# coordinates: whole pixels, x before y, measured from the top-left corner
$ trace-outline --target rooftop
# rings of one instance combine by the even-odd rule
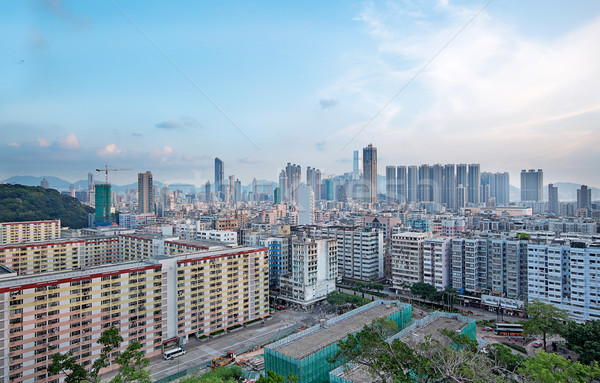
[[[443,343],[448,339],[438,331],[443,328],[453,331],[461,331],[472,319],[461,317],[455,314],[438,313],[430,314],[430,315],[420,320],[415,322],[410,326],[388,339],[388,343],[397,338],[404,343],[413,344],[423,342],[427,336],[437,340]],[[355,364],[351,364],[343,365],[332,371],[333,374],[354,383],[370,383],[374,381],[373,378],[364,365]]]
[[[351,315],[342,318],[340,317],[330,320],[299,333],[297,339],[290,335],[291,340],[286,343],[286,338],[270,347],[282,354],[286,355],[295,359],[300,360],[316,352],[345,338],[350,334],[354,334],[362,329],[364,325],[371,324],[374,319],[386,317],[405,308],[407,306],[398,302],[393,303],[385,301],[377,301],[362,310],[360,308],[347,313]]]
[[[458,332],[468,324],[455,317],[448,318],[440,316],[441,317],[436,317],[424,324],[415,326],[412,331],[408,331],[399,337],[392,337],[405,343],[414,344],[424,342],[426,337],[430,337],[442,343],[446,342],[448,338],[441,334],[440,329],[445,329]],[[406,328],[409,329],[414,326]]]
[[[0,280],[0,290],[7,288],[18,287],[35,284],[43,285],[49,283],[63,283],[62,280],[71,280],[79,278],[83,279],[104,274],[109,274],[114,272],[129,271],[133,269],[143,268],[157,264],[151,261],[133,261],[131,262],[124,262],[116,264],[108,264],[100,266],[90,267],[60,271],[46,272],[40,273],[33,275],[26,275],[10,277]]]

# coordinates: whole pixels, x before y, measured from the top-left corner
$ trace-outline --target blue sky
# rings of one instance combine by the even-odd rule
[[[319,168],[326,174],[340,174],[351,170],[352,151],[373,143],[378,149],[380,175],[388,165],[479,162],[484,171],[511,171],[511,184],[518,186],[518,172],[523,168],[544,168],[546,182],[571,181],[600,187],[600,174],[595,167],[600,161],[600,107],[600,1],[492,1],[473,19],[487,1],[250,2],[68,1],[11,1],[3,3],[0,45],[0,179],[16,175],[54,175],[73,181],[86,178],[88,172],[105,164],[134,171],[113,174],[113,182],[120,184],[135,182],[137,172],[151,170],[156,179],[169,183],[184,182],[200,185],[213,177],[213,162],[216,155],[225,162],[225,171],[248,183],[254,177],[274,180],[288,161]],[[169,58],[164,57],[144,34]]]

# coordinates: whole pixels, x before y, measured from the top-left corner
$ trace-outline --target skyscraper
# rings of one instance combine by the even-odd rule
[[[591,194],[591,189],[589,188],[585,185],[581,185],[580,189],[577,189],[577,208],[580,209],[587,209],[591,208],[591,203],[592,199]]]
[[[363,169],[362,155],[360,151],[359,150],[355,150],[353,154],[353,179],[356,180],[360,179]]]
[[[235,185],[235,176],[231,175],[229,177],[229,182],[227,194],[228,198],[226,199],[229,201],[234,201]]]
[[[323,184],[324,188],[324,199],[328,201],[333,201],[334,199],[334,183],[333,179],[329,178],[324,180]]]
[[[481,181],[480,164],[469,164],[468,167],[467,193],[467,202],[477,204],[480,202],[480,193]]]
[[[318,169],[307,167],[307,180],[306,182],[307,186],[311,187],[314,193],[315,199],[319,199],[321,196],[321,171]]]
[[[225,200],[224,185],[224,162],[217,157],[215,159],[215,194],[218,200]]]
[[[234,185],[234,201],[237,202],[241,202],[242,200],[242,192],[241,181],[238,179],[236,179]]]
[[[418,171],[417,166],[408,166],[407,171],[407,202],[412,203],[417,202],[418,177]]]
[[[433,202],[442,203],[443,176],[443,166],[440,164],[434,164],[431,169],[431,196]]]
[[[556,187],[552,184],[548,184],[548,201],[549,199],[548,211],[549,213],[558,214],[560,213],[559,208],[558,191],[558,187]]]
[[[431,182],[432,184],[431,175],[431,168],[428,164],[423,164],[418,167],[418,176],[417,199],[418,202],[424,202],[432,201],[432,193]]]
[[[387,202],[397,202],[397,183],[396,166],[386,166],[386,196]]]
[[[496,199],[496,203],[501,206],[504,205],[508,205],[510,198],[510,189],[509,172],[504,172],[502,173],[495,173],[495,182],[494,195],[493,195]]]
[[[89,174],[88,172],[88,189],[89,191],[93,191],[94,189],[94,174],[90,172]]]
[[[457,185],[463,185],[466,189],[467,183],[467,164],[457,164],[456,167],[456,181]]]
[[[466,190],[464,186],[462,185],[458,185],[456,189],[456,208],[459,209],[464,208],[465,206],[466,194]]]
[[[521,201],[539,202],[543,201],[543,171],[540,169],[537,170],[531,169],[529,171],[523,170],[521,172]]]
[[[297,202],[297,198],[298,198],[297,194],[298,188],[301,183],[301,169],[300,165],[292,164],[288,162],[286,167],[287,185],[287,192],[288,200]]]
[[[148,171],[144,173],[138,173],[138,212],[142,214],[145,213],[154,213],[154,199],[153,180],[152,173]]]
[[[205,196],[206,202],[211,202],[212,200],[211,189],[211,185],[209,180],[207,180],[207,181],[205,184]]]
[[[402,204],[407,202],[407,166],[397,166],[397,179],[396,183],[397,197],[397,202]]]
[[[370,143],[369,146],[363,149],[363,178],[365,189],[364,202],[373,203],[377,203],[377,149]]]
[[[282,170],[279,175],[279,187],[280,191],[281,201],[288,201],[289,199],[287,188],[288,184],[287,178],[287,174],[285,170]]]
[[[305,186],[300,186],[298,189],[298,217],[300,225],[310,225],[314,224],[314,194],[312,188]]]
[[[111,224],[111,184],[99,184],[95,186],[95,224],[99,226],[106,226]]]
[[[448,164],[444,166],[443,173],[443,182],[442,199],[442,203],[445,203],[448,209],[454,209],[456,206],[456,185],[455,164]]]

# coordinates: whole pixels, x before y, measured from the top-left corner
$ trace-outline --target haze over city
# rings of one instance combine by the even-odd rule
[[[424,163],[480,163],[483,171],[510,171],[512,185],[518,185],[520,169],[544,168],[545,183],[563,181],[599,186],[600,134],[600,80],[598,40],[600,33],[600,2],[588,1],[495,1],[379,2],[221,3],[27,1],[5,3],[0,27],[3,75],[0,84],[0,180],[15,175],[55,175],[75,182],[102,165],[135,170],[111,175],[113,183],[131,183],[136,173],[150,169],[158,181],[200,184],[213,179],[214,157],[219,156],[226,164],[225,172],[247,184],[254,178],[275,180],[287,162],[320,168],[324,174],[340,174],[352,170],[352,151],[373,143],[378,149],[379,175],[386,165],[418,165]]]

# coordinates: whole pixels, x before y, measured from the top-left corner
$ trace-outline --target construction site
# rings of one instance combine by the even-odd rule
[[[387,341],[391,342],[396,339],[409,345],[413,345],[424,342],[427,339],[438,340],[441,344],[448,342],[448,338],[440,332],[441,328],[454,332],[467,335],[471,339],[476,340],[476,323],[475,319],[464,317],[458,314],[453,314],[442,312],[433,312],[422,319],[417,321],[390,337]],[[329,375],[329,381],[333,383],[370,383],[375,381],[364,365],[355,365],[350,363],[341,366],[331,371]]]
[[[366,325],[370,325],[374,320],[382,318],[393,320],[400,330],[411,324],[412,316],[412,309],[410,305],[396,301],[378,300],[330,320],[324,321],[310,328],[282,339],[265,347],[264,351],[265,369],[273,371],[283,376],[287,376],[291,373],[298,377],[300,383],[325,382],[329,380],[329,372],[338,365],[327,362],[327,358],[333,355],[337,350],[337,343],[345,338],[350,334],[354,334],[362,329]]]

